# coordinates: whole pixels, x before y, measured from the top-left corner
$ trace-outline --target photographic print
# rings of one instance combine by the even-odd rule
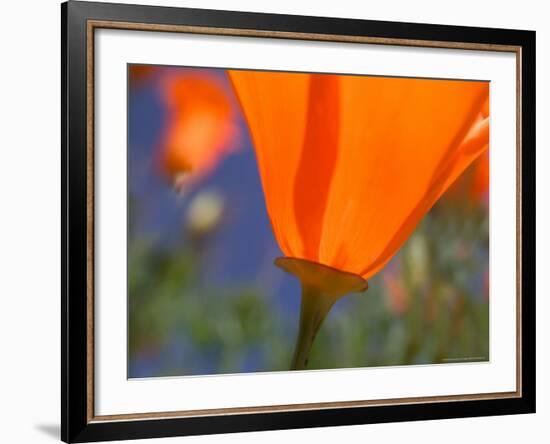
[[[128,73],[128,378],[458,363],[489,361],[489,81],[483,81],[143,65],[129,64]]]

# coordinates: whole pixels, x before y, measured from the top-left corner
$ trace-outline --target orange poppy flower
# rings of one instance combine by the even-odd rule
[[[161,165],[164,172],[179,186],[198,180],[213,170],[224,156],[236,150],[238,131],[237,114],[227,91],[218,79],[208,74],[180,74],[167,79],[164,91],[164,100],[169,112],[168,123],[161,150]]]
[[[312,324],[299,334],[308,338],[299,340],[293,366],[300,369],[307,364],[307,347],[312,341],[321,322],[336,299],[351,290],[366,289],[366,281],[387,263],[411,234],[420,220],[449,186],[488,146],[488,118],[479,123],[477,117],[488,103],[489,83],[464,81],[247,71],[230,71],[229,74],[244,112],[255,148],[268,212],[276,239],[286,257],[276,261],[278,265],[299,277],[304,288],[303,294],[317,294],[306,298],[315,302],[302,303],[301,324]],[[345,273],[344,284],[330,295],[326,294],[327,280],[333,283],[339,273]],[[322,320],[316,323],[307,321],[307,316]],[[329,268],[331,273],[320,273]]]

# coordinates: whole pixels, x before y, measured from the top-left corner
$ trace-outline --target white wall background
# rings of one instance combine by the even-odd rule
[[[31,443],[56,442],[59,433],[60,311],[60,59],[59,49],[60,29],[59,0],[8,1],[3,5],[0,45],[0,352],[0,441],[8,443]],[[344,427],[167,439],[153,442],[210,443],[302,442],[391,443],[398,442],[455,443],[492,441],[502,443],[522,442],[545,443],[549,441],[550,401],[550,345],[550,325],[545,314],[550,312],[550,281],[545,279],[550,261],[545,253],[550,247],[550,233],[544,228],[550,226],[550,175],[546,171],[550,164],[550,105],[550,10],[544,2],[535,0],[497,1],[462,0],[455,2],[432,0],[365,2],[350,0],[327,1],[315,0],[282,0],[261,2],[250,0],[118,1],[122,2],[280,13],[526,29],[535,29],[537,34],[537,273],[539,277],[537,288],[538,414],[531,415]]]

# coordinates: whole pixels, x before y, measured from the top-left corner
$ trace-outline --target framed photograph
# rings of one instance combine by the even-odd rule
[[[62,6],[62,440],[81,442],[535,412],[535,31],[527,31],[69,1]]]

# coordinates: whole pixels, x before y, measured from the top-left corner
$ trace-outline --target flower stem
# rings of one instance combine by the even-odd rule
[[[291,365],[291,370],[305,369],[307,367],[310,351],[319,328],[336,301],[347,294],[357,292],[365,292],[368,288],[368,282],[360,276],[349,272],[339,270],[332,267],[300,258],[283,257],[275,259],[275,265],[298,278],[302,287],[300,321],[298,335]]]
[[[308,366],[309,355],[315,338],[323,321],[334,304],[339,297],[331,296],[324,293],[318,288],[302,283],[301,306],[299,330],[294,353],[291,365],[291,370],[297,370],[304,369]]]

